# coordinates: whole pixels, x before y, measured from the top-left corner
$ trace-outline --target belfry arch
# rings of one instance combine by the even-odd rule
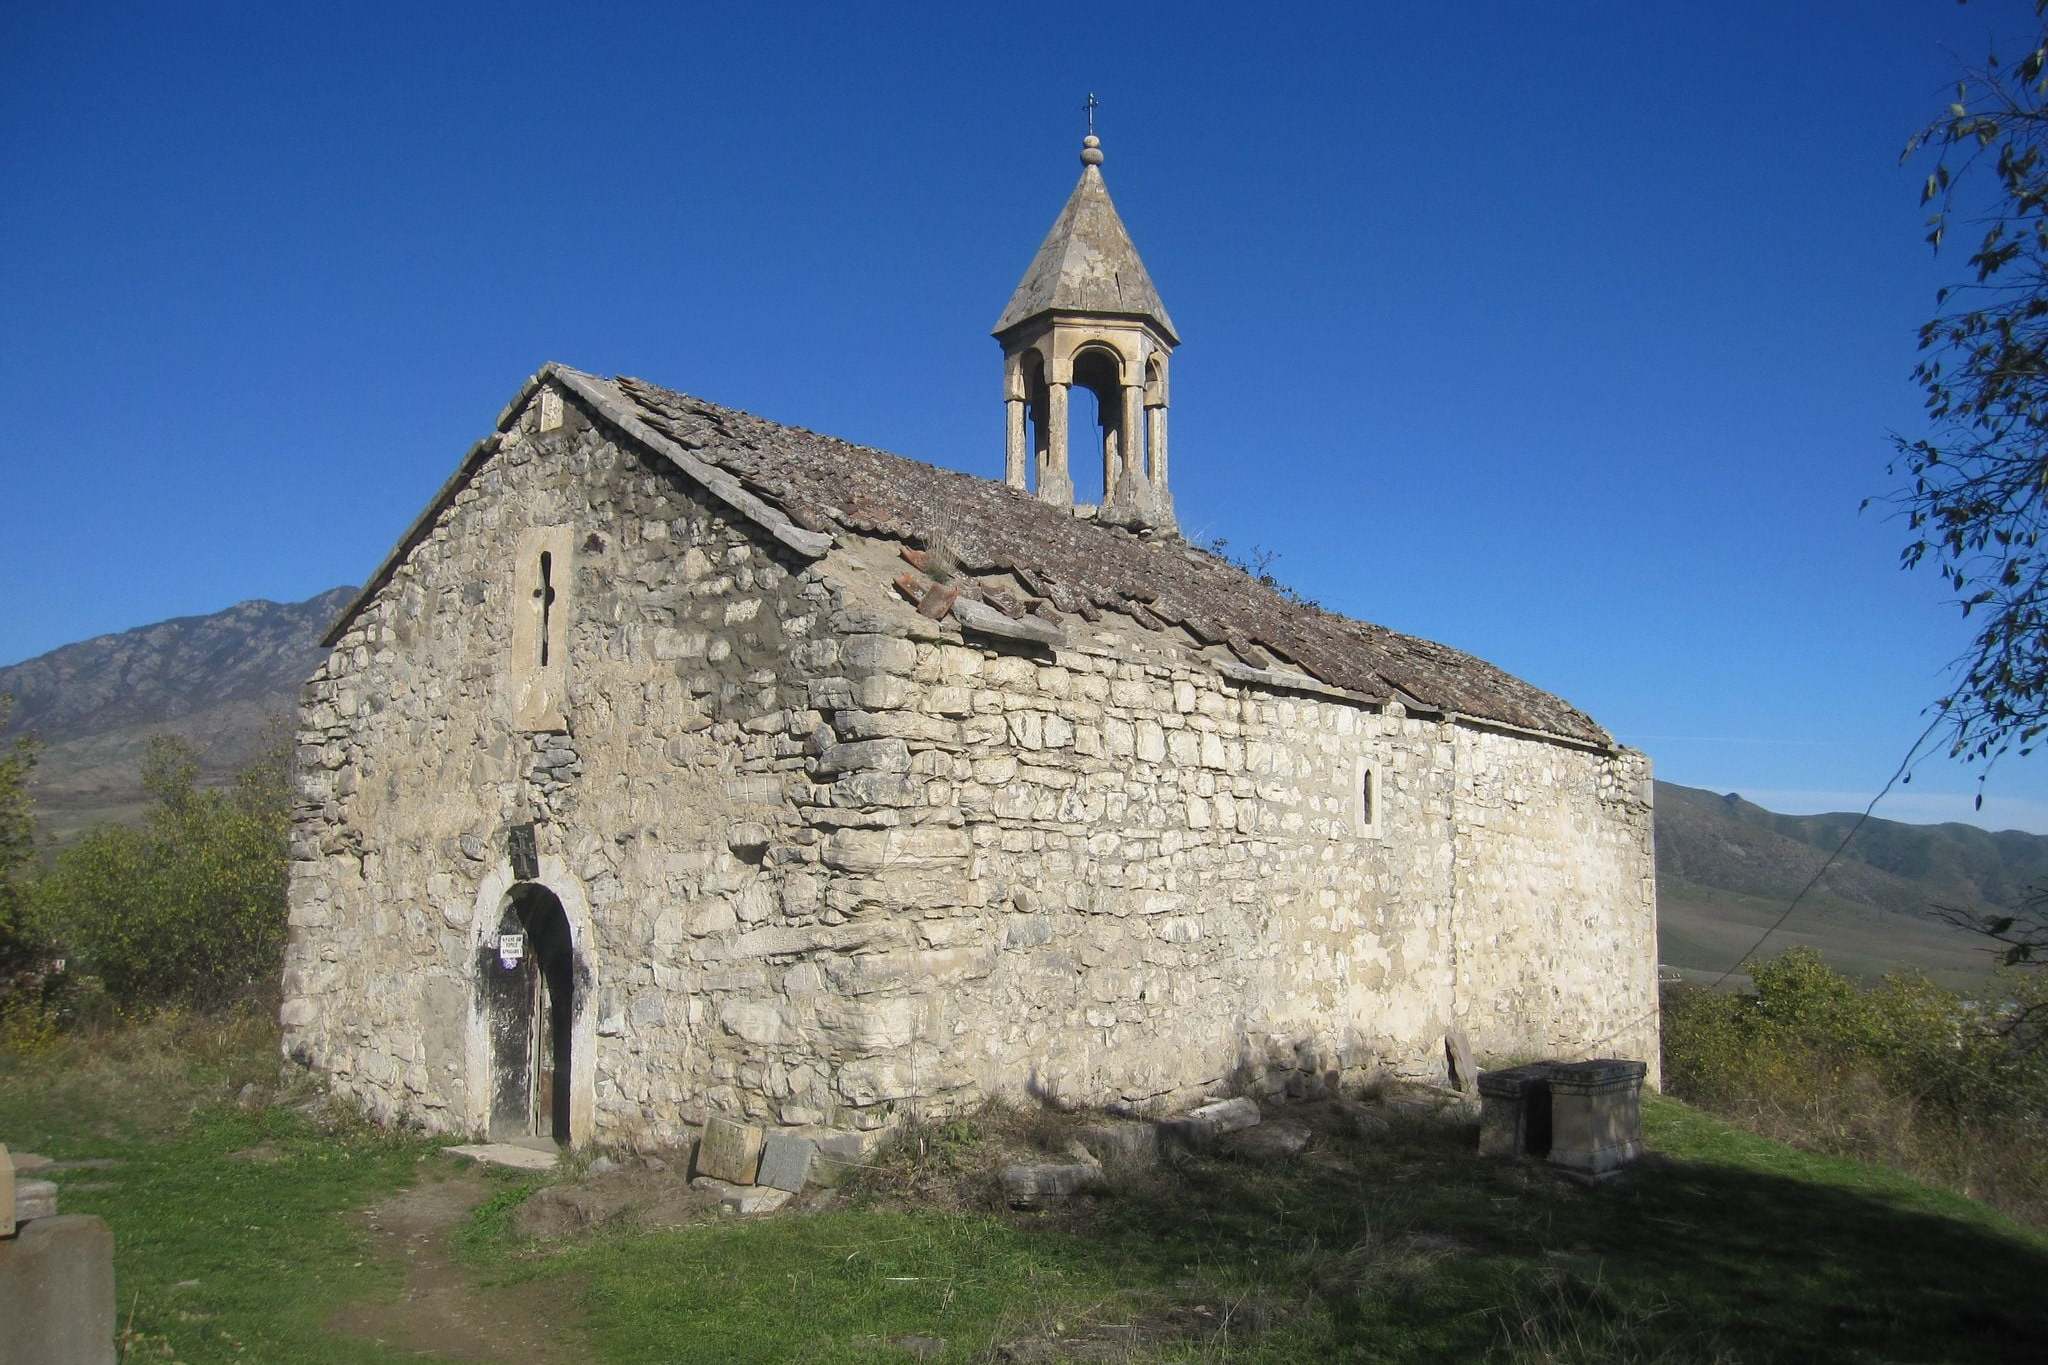
[[[1072,385],[1093,395],[1096,417],[1095,449],[1101,471],[1102,503],[1118,488],[1126,461],[1142,462],[1142,447],[1133,426],[1126,421],[1123,359],[1101,343],[1085,343],[1077,349],[1072,361]],[[1077,480],[1077,500],[1082,484]]]

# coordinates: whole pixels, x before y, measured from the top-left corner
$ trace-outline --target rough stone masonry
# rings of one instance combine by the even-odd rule
[[[1000,1095],[1161,1112],[1230,1088],[1314,1090],[1381,1072],[1440,1077],[1446,1030],[1462,1028],[1482,1056],[1658,1055],[1649,764],[1568,705],[1466,654],[1306,606],[1157,525],[1112,524],[1086,508],[775,424],[647,384],[550,366],[528,382],[342,617],[303,699],[283,1025],[287,1053],[378,1115],[446,1131],[630,1144],[670,1143],[715,1116],[797,1131],[881,1128],[909,1108],[942,1113]],[[1050,316],[1085,350],[1087,317],[1050,296]],[[1121,458],[1144,458],[1130,424]]]

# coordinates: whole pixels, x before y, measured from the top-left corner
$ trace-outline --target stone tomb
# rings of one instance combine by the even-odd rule
[[[1577,1062],[1546,1061],[1479,1074],[1482,1108],[1479,1150],[1482,1156],[1541,1158],[1578,1178],[1596,1180],[1615,1174],[1642,1154],[1640,1094],[1647,1067],[1643,1061],[1601,1059]]]

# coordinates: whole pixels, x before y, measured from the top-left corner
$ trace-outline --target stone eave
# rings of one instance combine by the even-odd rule
[[[1141,312],[1106,310],[1077,310],[1071,308],[1048,306],[991,331],[990,335],[999,341],[1005,342],[1014,335],[1021,333],[1044,321],[1064,321],[1080,325],[1099,320],[1139,325],[1152,331],[1174,348],[1179,346],[1180,338],[1169,322],[1155,315]]]
[[[696,457],[640,420],[630,405],[604,380],[553,361],[547,363],[524,383],[499,414],[496,430],[473,446],[350,602],[346,604],[320,642],[333,649],[355,618],[389,582],[396,570],[431,530],[438,517],[483,464],[503,446],[506,430],[525,408],[538,388],[551,380],[576,397],[592,416],[650,453],[665,460],[706,492],[795,554],[816,560],[835,543],[831,535],[802,529],[779,510],[747,491],[732,475]]]

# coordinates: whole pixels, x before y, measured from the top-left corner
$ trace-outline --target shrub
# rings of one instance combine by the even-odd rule
[[[18,735],[0,755],[0,1001],[10,994],[18,979],[39,969],[45,946],[30,914],[24,879],[34,854],[33,808],[28,783],[37,756],[31,739]],[[0,729],[4,729],[13,706],[11,697],[0,695]]]
[[[2048,1117],[2048,1054],[2002,1028],[2000,1020],[2044,990],[2039,977],[2008,976],[1997,983],[2004,1004],[1986,1008],[1915,975],[1895,975],[1867,988],[1833,971],[1810,949],[1795,949],[1753,969],[1754,994],[1738,995],[1681,987],[1666,993],[1663,1018],[1664,1082],[1673,1093],[1742,1121],[1764,1134],[1820,1150],[1889,1164],[1989,1200],[2023,1216],[2048,1221],[2048,1157],[2040,1140]]]
[[[221,790],[201,789],[192,752],[180,739],[153,738],[144,766],[144,786],[155,800],[141,829],[101,826],[61,852],[34,889],[38,915],[117,1002],[128,1004],[181,1002],[203,1007],[224,1005],[276,979],[285,936],[289,802],[288,749],[276,745]]]

